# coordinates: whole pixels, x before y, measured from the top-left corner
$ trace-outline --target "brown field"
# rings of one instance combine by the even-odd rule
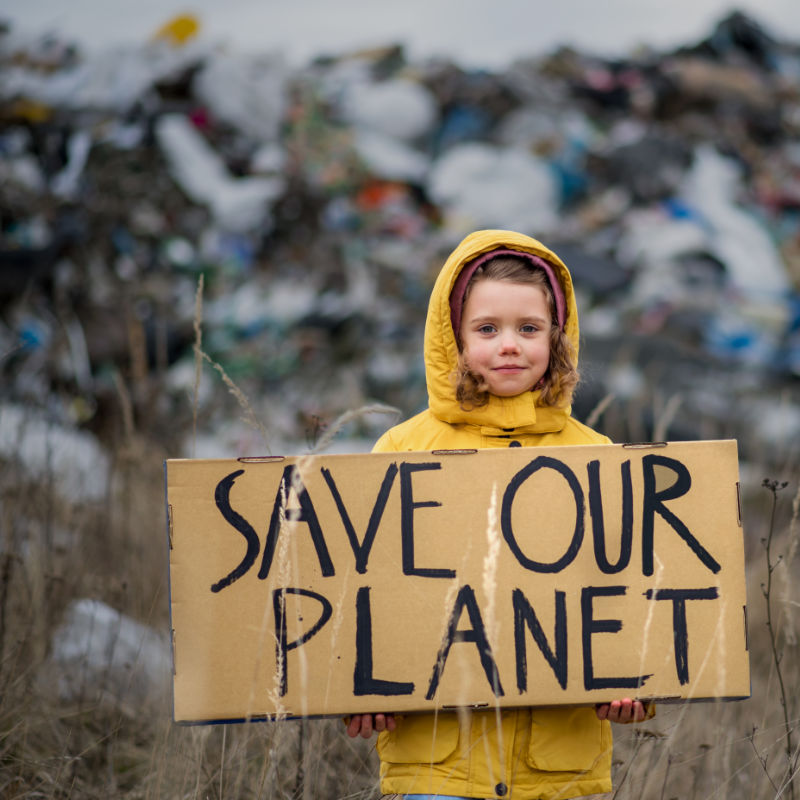
[[[370,742],[347,739],[339,719],[188,727],[172,724],[168,693],[155,691],[144,697],[131,687],[104,686],[94,678],[68,700],[59,699],[54,671],[48,660],[51,638],[70,600],[93,597],[158,630],[168,630],[168,598],[161,462],[169,449],[130,427],[114,449],[106,501],[74,503],[62,498],[49,480],[28,480],[13,462],[0,464],[0,798],[343,798],[378,798],[376,755]],[[656,719],[640,726],[616,726],[613,798],[626,799],[792,798],[800,794],[800,778],[789,774],[789,763],[797,772],[800,749],[800,681],[797,559],[800,464],[785,458],[781,466],[749,464],[742,477],[748,571],[752,698],[742,702],[660,706]],[[789,482],[775,493],[760,484],[765,476]],[[776,659],[767,624],[767,599],[776,641]],[[772,567],[768,598],[762,590],[769,578],[766,542]]]

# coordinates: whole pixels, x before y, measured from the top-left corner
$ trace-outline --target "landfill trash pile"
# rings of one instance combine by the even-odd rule
[[[171,670],[171,658],[169,641],[167,636],[129,618],[98,600],[83,599],[72,602],[66,610],[63,621],[53,635],[51,651],[38,678],[53,686],[61,700],[87,698],[93,703],[107,703],[133,717],[144,703],[154,699],[163,703],[167,697]]]
[[[106,441],[133,427],[166,442],[173,455],[235,455],[311,445],[341,412],[379,401],[410,415],[426,403],[420,342],[429,287],[445,255],[465,232],[482,227],[510,227],[541,238],[565,258],[575,277],[587,346],[587,391],[577,400],[585,416],[608,391],[630,404],[654,381],[683,398],[682,423],[668,430],[675,438],[735,431],[734,424],[757,425],[762,413],[732,421],[765,385],[794,386],[800,365],[800,45],[782,41],[754,20],[736,12],[722,19],[704,40],[669,52],[642,51],[610,60],[566,49],[516,62],[502,73],[465,70],[442,59],[410,64],[399,46],[320,58],[303,68],[290,68],[279,56],[236,53],[204,41],[190,17],[166,26],[153,40],[123,52],[86,54],[54,36],[24,41],[8,28],[0,34],[0,322],[1,416],[22,406],[37,409],[66,431],[78,426]],[[392,419],[369,413],[350,423],[344,435],[373,439]],[[242,390],[266,434],[240,423],[230,383]],[[800,418],[784,413],[784,438],[800,430]],[[703,417],[723,425],[702,429],[687,420]],[[205,353],[199,385],[195,346]]]

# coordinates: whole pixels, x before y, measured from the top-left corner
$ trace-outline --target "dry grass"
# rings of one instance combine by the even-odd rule
[[[93,597],[164,632],[168,629],[167,556],[161,462],[164,455],[154,444],[131,441],[116,457],[109,496],[105,504],[72,506],[46,486],[26,484],[9,464],[0,470],[0,531],[2,546],[0,563],[0,798],[249,798],[374,797],[376,792],[377,765],[369,743],[347,739],[338,720],[202,727],[174,726],[169,705],[157,686],[150,697],[107,697],[96,682],[88,681],[80,697],[64,701],[41,676],[48,675],[48,644],[71,599]]]
[[[363,798],[378,798],[376,757],[370,742],[346,738],[339,719],[190,727],[174,726],[165,697],[156,688],[150,697],[111,697],[89,682],[78,699],[59,700],[51,682],[42,681],[49,654],[49,642],[70,600],[91,596],[163,632],[168,629],[167,555],[161,462],[167,454],[133,430],[130,410],[125,411],[125,436],[114,454],[106,502],[68,502],[47,481],[27,482],[14,464],[0,464],[0,798],[267,798]],[[798,592],[789,576],[796,573],[800,466],[784,463],[781,478],[789,482],[772,525],[771,551],[776,564],[770,599],[761,593],[769,572],[761,540],[770,537],[770,493],[757,485],[744,485],[743,500],[747,536],[752,698],[744,702],[661,707],[655,720],[641,726],[616,727],[613,797],[620,800],[741,798],[776,800],[800,791],[800,778],[791,783],[787,774],[786,733],[777,669],[786,687],[788,723],[796,729],[800,712],[800,660],[798,656]],[[773,605],[779,664],[773,659],[766,621],[767,598]],[[664,405],[664,415],[674,415],[678,399]],[[127,394],[120,383],[120,401],[124,412]],[[204,360],[198,335],[197,357]],[[790,754],[796,769],[799,753]]]

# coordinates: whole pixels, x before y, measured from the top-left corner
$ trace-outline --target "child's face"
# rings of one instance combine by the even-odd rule
[[[545,374],[549,366],[551,317],[544,291],[538,286],[493,280],[482,280],[474,283],[464,306],[461,326],[462,352],[470,369],[484,378],[492,394],[503,397],[510,397],[531,390]]]

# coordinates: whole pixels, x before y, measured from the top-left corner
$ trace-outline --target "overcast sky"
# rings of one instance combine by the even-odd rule
[[[294,63],[322,53],[338,53],[358,47],[403,42],[411,58],[431,54],[448,55],[469,66],[501,67],[518,55],[542,54],[559,44],[574,44],[585,52],[622,56],[640,43],[661,49],[698,40],[708,33],[714,23],[735,6],[726,0],[617,0],[431,0],[185,0],[5,0],[0,18],[9,19],[18,31],[28,34],[56,30],[86,46],[142,42],[174,13],[192,10],[201,18],[203,39],[214,42],[227,42],[245,50],[281,51]],[[741,0],[735,5],[759,19],[770,32],[795,42],[800,41],[800,2],[796,0]]]

